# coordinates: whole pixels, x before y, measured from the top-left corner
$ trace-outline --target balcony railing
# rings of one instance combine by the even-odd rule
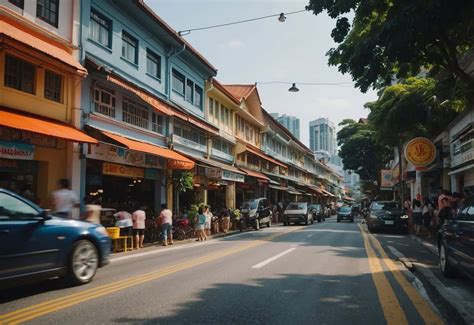
[[[207,146],[202,144],[197,143],[188,139],[178,136],[175,134],[173,134],[172,141],[173,139],[173,143],[182,145],[193,149],[198,151],[205,152],[207,151]]]
[[[225,153],[216,149],[212,148],[211,151],[211,155],[225,160],[232,161],[233,161],[234,157],[233,155]]]

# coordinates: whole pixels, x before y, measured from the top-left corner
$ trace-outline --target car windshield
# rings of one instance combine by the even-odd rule
[[[351,208],[347,206],[344,206],[340,208],[340,211],[343,212],[350,212],[351,210]]]
[[[307,204],[305,203],[291,203],[287,206],[287,210],[302,210],[306,208]]]
[[[314,209],[320,209],[320,205],[310,205],[309,208]]]
[[[257,207],[257,201],[251,201],[247,202],[243,203],[243,204],[242,208],[245,209],[256,209]]]
[[[396,202],[374,202],[371,209],[374,211],[388,210],[389,211],[397,210],[401,210],[400,204]]]

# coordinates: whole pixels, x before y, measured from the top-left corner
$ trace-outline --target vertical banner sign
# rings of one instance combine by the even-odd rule
[[[382,171],[381,169],[381,186],[379,187],[386,189],[392,189],[394,184],[393,179],[393,174],[391,170],[387,169],[383,169]]]

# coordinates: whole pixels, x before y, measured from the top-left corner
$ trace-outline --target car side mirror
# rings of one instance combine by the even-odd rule
[[[52,218],[48,211],[44,210],[42,211],[41,211],[40,215],[39,215],[41,219],[39,220],[42,222],[52,219]]]

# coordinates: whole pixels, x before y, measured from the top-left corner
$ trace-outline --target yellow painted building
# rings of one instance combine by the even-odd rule
[[[60,178],[72,178],[79,173],[79,142],[97,142],[72,126],[80,126],[80,107],[76,106],[80,93],[81,80],[88,73],[73,56],[74,49],[71,42],[26,18],[13,9],[0,4],[0,187],[6,188],[23,195],[37,202],[42,206],[49,207],[49,198]]]

